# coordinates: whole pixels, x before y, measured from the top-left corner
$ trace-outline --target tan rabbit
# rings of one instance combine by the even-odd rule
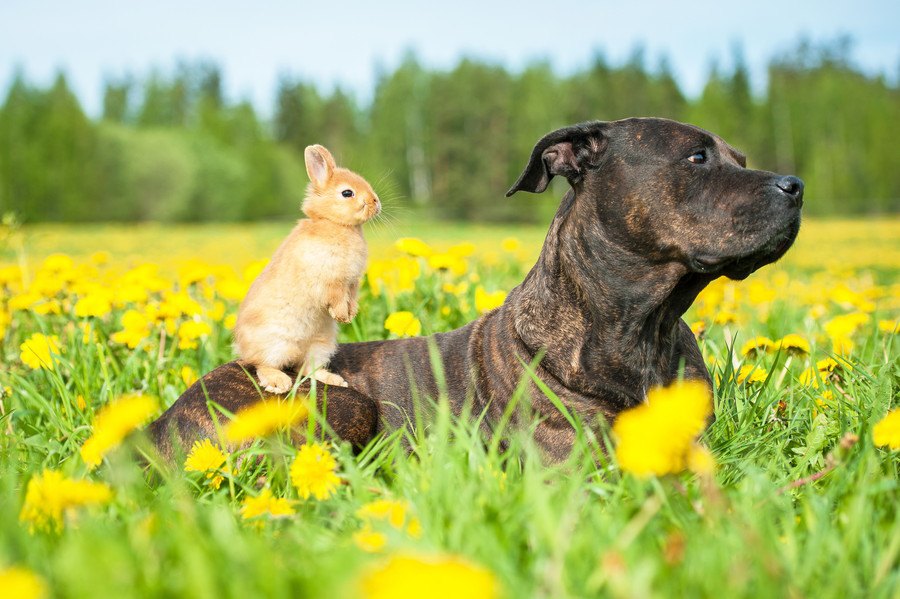
[[[292,387],[294,381],[281,369],[298,366],[300,374],[330,385],[348,386],[343,377],[324,369],[337,347],[337,321],[348,323],[357,313],[358,285],[367,263],[367,248],[362,232],[362,224],[378,214],[381,208],[380,200],[365,179],[349,170],[337,167],[330,152],[320,144],[305,148],[305,162],[310,181],[302,209],[308,218],[301,219],[275,252],[270,262],[255,280],[240,307],[234,332],[235,349],[241,359],[255,366],[261,387],[272,393],[284,393]]]

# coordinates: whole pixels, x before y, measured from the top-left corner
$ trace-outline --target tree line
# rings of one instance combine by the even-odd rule
[[[849,42],[841,40],[823,44],[802,43],[769,61],[767,89],[755,95],[739,52],[728,70],[713,67],[700,97],[686,98],[664,60],[650,69],[640,48],[623,64],[614,65],[598,54],[587,68],[563,77],[545,63],[535,63],[518,72],[478,60],[463,59],[451,70],[428,69],[411,54],[394,70],[379,73],[371,101],[364,104],[340,88],[326,92],[308,82],[287,76],[280,78],[271,119],[262,119],[252,104],[224,98],[221,69],[212,63],[183,63],[166,75],[155,71],[145,78],[125,77],[105,82],[102,117],[89,119],[61,72],[47,88],[32,85],[21,71],[14,77],[0,111],[0,212],[15,212],[22,221],[241,221],[296,216],[307,183],[301,153],[311,143],[325,144],[341,162],[369,177],[381,195],[432,217],[480,221],[540,221],[555,208],[552,203],[502,197],[523,167],[537,138],[556,127],[591,119],[611,120],[631,116],[660,116],[693,123],[717,133],[748,155],[750,166],[802,176],[807,183],[808,214],[888,213],[900,211],[900,173],[895,146],[900,130],[900,89],[882,76],[867,75],[852,62]]]

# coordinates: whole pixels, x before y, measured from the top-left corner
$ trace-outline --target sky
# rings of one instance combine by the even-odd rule
[[[578,0],[459,0],[300,1],[260,0],[254,3],[225,0],[1,0],[0,9],[0,98],[18,68],[33,82],[46,85],[61,68],[89,114],[100,114],[104,78],[146,74],[154,67],[169,72],[178,60],[213,60],[223,68],[226,95],[232,100],[250,99],[263,114],[271,113],[277,78],[283,73],[309,80],[328,90],[339,84],[365,102],[371,95],[378,68],[391,69],[412,49],[427,67],[450,68],[463,56],[478,57],[518,70],[534,60],[547,60],[560,74],[586,67],[599,51],[613,64],[625,62],[637,45],[643,45],[648,66],[655,66],[665,54],[684,93],[697,97],[714,62],[727,69],[732,63],[733,47],[740,44],[756,90],[764,90],[766,65],[773,56],[793,48],[801,35],[818,42],[849,34],[853,41],[853,60],[868,73],[883,74],[895,84],[900,70],[900,0],[799,0],[713,1],[657,0],[622,2]]]

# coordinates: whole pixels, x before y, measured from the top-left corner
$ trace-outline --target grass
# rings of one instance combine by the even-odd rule
[[[686,317],[705,329],[700,344],[716,378],[715,421],[701,437],[717,461],[714,477],[685,473],[642,479],[621,471],[603,449],[615,447],[606,426],[583,427],[570,460],[553,466],[544,463],[526,431],[503,431],[509,447],[504,453],[468,419],[454,419],[440,400],[429,424],[381,439],[357,456],[339,442],[331,446],[344,484],[326,500],[299,500],[287,472],[295,452],[282,433],[270,436],[228,459],[234,470],[217,491],[203,473],[185,473],[181,466],[144,469],[134,458],[141,435],[133,435],[93,472],[78,457],[99,409],[123,394],[141,391],[170,404],[185,389],[183,367],[200,374],[231,358],[227,317],[237,307],[223,283],[245,282],[244,267],[269,253],[286,226],[28,228],[12,241],[4,259],[24,264],[27,283],[0,269],[3,368],[0,372],[0,568],[23,567],[39,576],[52,597],[234,596],[353,597],[360,581],[392,555],[458,556],[493,573],[505,597],[681,596],[896,597],[900,594],[900,520],[897,516],[899,453],[874,444],[871,428],[898,404],[898,343],[888,322],[900,312],[900,221],[809,222],[785,261],[740,283],[716,282]],[[453,328],[478,316],[477,288],[508,290],[520,280],[537,251],[544,232],[536,228],[481,228],[432,224],[398,225],[371,238],[373,261],[384,272],[379,293],[371,278],[364,284],[360,317],[341,332],[344,340],[387,338],[384,317],[400,309],[415,313],[425,333]],[[110,485],[115,498],[105,505],[70,511],[60,533],[33,531],[19,517],[28,481],[45,468]],[[76,300],[99,291],[90,284],[125,290],[125,268],[147,262],[160,264],[165,287],[129,304],[114,298],[112,311],[100,317],[75,317]],[[148,310],[183,288],[200,306],[153,325],[151,334],[134,349],[112,340],[127,309]],[[374,527],[387,538],[380,553],[365,552],[353,538],[366,525],[358,509],[379,497],[408,502],[407,517],[421,521],[420,536],[380,521]],[[412,233],[443,250],[464,240],[476,243],[464,273],[434,272],[424,259],[400,258],[391,240]],[[772,351],[755,357],[741,355],[740,346],[753,335],[781,336],[797,332],[811,344],[809,357]],[[296,514],[283,518],[241,519],[240,504],[263,487],[291,501]],[[37,331],[60,337],[53,370],[29,368],[21,359],[20,345]],[[180,348],[179,323],[189,320],[211,325],[194,348]],[[843,348],[849,367],[818,371],[815,363],[833,355],[839,338],[854,344]],[[766,370],[762,383],[739,383],[737,374],[744,365]],[[58,250],[74,257],[73,265],[51,269],[40,261]],[[19,310],[11,307],[34,286],[43,290],[41,301]],[[440,588],[420,588],[421,597],[466,593],[451,582]],[[184,268],[202,258],[205,271],[192,283]],[[85,267],[98,249],[110,252],[109,263]],[[846,315],[859,315],[856,326],[839,327]],[[39,314],[55,298],[61,313]],[[84,343],[83,323],[97,337]]]

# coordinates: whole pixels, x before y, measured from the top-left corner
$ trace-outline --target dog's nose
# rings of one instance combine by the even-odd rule
[[[802,201],[804,188],[804,184],[802,180],[795,176],[783,176],[774,183],[780,190],[796,202],[798,207],[802,206]]]

